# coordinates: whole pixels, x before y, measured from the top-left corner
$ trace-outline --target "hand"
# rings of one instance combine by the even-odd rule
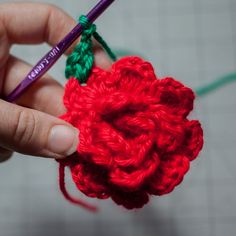
[[[56,158],[63,158],[75,152],[79,141],[78,131],[69,124],[55,117],[64,113],[65,109],[62,102],[64,88],[48,75],[46,75],[38,81],[23,95],[16,101],[16,104],[12,104],[0,99],[0,161],[8,159],[13,151],[29,155]],[[50,5],[34,3],[9,3],[5,4],[0,4],[0,95],[5,96],[9,94],[27,74],[30,70],[32,66],[8,53],[12,44],[37,44],[46,42],[50,45],[55,45],[77,24],[74,20],[64,12],[54,6]],[[95,63],[99,66],[105,68],[109,67],[110,63],[101,49],[97,47],[95,50]],[[76,41],[66,53],[70,53],[77,42]]]

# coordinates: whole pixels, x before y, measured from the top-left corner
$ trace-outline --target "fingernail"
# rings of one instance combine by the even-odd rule
[[[70,155],[74,153],[76,151],[79,141],[79,132],[77,129],[62,125],[55,125],[51,130],[49,134],[48,143],[48,149],[52,152],[61,155],[65,155],[65,157]]]

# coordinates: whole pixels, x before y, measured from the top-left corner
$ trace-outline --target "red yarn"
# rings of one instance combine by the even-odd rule
[[[65,187],[65,182],[64,177],[65,173],[65,166],[61,161],[59,168],[59,183],[60,189],[66,199],[72,203],[79,205],[87,209],[88,210],[95,212],[97,211],[97,208],[93,206],[86,203],[79,199],[77,199],[71,196],[70,195],[67,191]]]
[[[111,197],[118,205],[122,205],[128,209],[140,208],[149,201],[149,195],[162,195],[171,192],[182,180],[189,167],[189,162],[196,158],[203,145],[203,133],[200,123],[195,120],[189,121],[186,117],[193,108],[194,92],[172,78],[157,79],[151,64],[137,57],[126,57],[114,63],[110,72],[94,67],[86,86],[82,86],[75,78],[71,78],[68,82],[65,89],[64,102],[68,112],[60,117],[80,129],[80,141],[76,155],[67,158],[62,164],[70,167],[73,179],[78,189],[88,196],[103,199]]]

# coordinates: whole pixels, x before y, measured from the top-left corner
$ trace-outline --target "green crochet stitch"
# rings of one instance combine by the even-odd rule
[[[73,52],[67,59],[65,73],[66,78],[74,77],[78,79],[80,83],[86,83],[87,80],[91,71],[94,61],[94,55],[92,49],[93,45],[92,41],[92,37],[94,37],[98,43],[102,46],[107,53],[110,58],[114,61],[116,61],[116,57],[107,44],[103,39],[96,31],[96,25],[89,22],[86,16],[82,15],[79,19],[79,23],[83,26],[83,30],[84,29],[82,34],[80,43],[76,46]]]

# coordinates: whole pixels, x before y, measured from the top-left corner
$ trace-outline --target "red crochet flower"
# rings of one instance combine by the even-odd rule
[[[61,118],[72,124],[80,130],[80,143],[78,147],[76,156],[67,158],[66,163],[71,169],[73,179],[79,190],[88,196],[103,199],[111,197],[116,203],[129,209],[141,207],[148,202],[149,195],[162,195],[171,192],[182,180],[189,167],[189,162],[196,158],[203,145],[203,132],[199,122],[195,120],[189,121],[186,117],[193,108],[194,95],[192,90],[171,78],[157,79],[151,64],[137,57],[126,57],[114,63],[110,72],[94,67],[86,86],[82,86],[75,78],[71,78],[66,85],[64,103],[68,111]]]

